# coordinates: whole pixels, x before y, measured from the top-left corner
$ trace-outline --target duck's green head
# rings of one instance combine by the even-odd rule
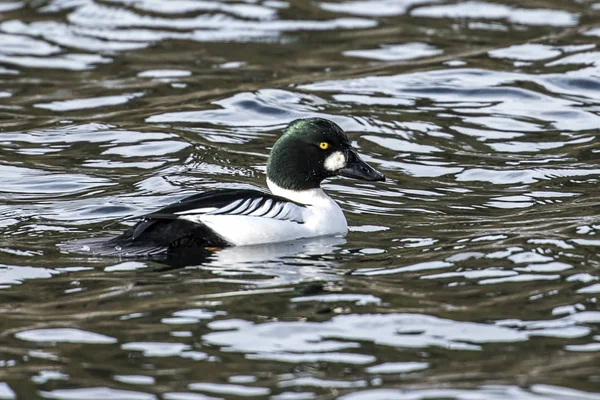
[[[385,177],[361,159],[344,132],[338,125],[329,120],[321,118],[309,118],[292,121],[273,147],[267,165],[267,176],[269,180],[284,189],[297,191],[318,188],[323,180],[337,175],[370,181],[384,181]]]

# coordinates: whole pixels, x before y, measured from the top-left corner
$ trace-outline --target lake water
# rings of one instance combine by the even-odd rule
[[[600,96],[600,2],[582,0],[462,1],[430,0],[248,0],[244,1],[140,0],[0,1],[0,399],[142,400],[273,399],[415,400],[420,399],[493,400],[600,400]],[[120,219],[149,212],[184,196],[216,188],[264,186],[266,157],[283,127],[293,119],[311,116],[330,118],[343,127],[364,158],[389,178],[380,184],[333,178],[324,187],[346,212],[351,232],[344,238],[324,238],[270,246],[225,249],[206,258],[159,260],[105,258],[62,253],[56,245],[72,240],[116,234],[126,228]]]

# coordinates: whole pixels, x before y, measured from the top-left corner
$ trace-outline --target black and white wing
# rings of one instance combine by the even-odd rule
[[[107,241],[108,246],[121,248],[125,252],[139,252],[139,248],[154,248],[158,247],[171,248],[196,247],[223,247],[236,244],[222,234],[224,230],[236,229],[230,218],[217,218],[221,216],[255,217],[256,221],[250,224],[260,233],[261,226],[258,222],[263,221],[262,229],[266,226],[272,227],[274,221],[278,221],[287,226],[281,232],[289,230],[289,226],[300,226],[304,225],[303,211],[305,206],[274,195],[256,190],[226,189],[191,196],[142,217],[140,221],[121,235]],[[281,234],[277,228],[269,230],[273,234]],[[245,222],[240,229],[247,229],[249,224]]]
[[[304,224],[303,213],[304,205],[293,202],[284,198],[256,190],[232,189],[227,189],[195,195],[184,199],[179,202],[166,207],[154,213],[148,214],[145,218],[171,219],[177,217],[190,220],[203,215],[221,215],[258,217],[293,222],[300,224]]]

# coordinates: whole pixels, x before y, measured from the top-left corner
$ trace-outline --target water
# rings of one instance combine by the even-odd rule
[[[600,121],[600,4],[592,1],[493,1],[379,0],[340,1],[44,0],[0,2],[0,283],[1,291],[0,399],[164,399],[169,400],[261,398],[277,400],[322,399],[600,400],[599,220],[600,149],[597,138]],[[289,120],[310,116],[327,117],[342,125],[367,161],[387,175],[388,181],[374,184],[342,179],[330,180],[324,187],[344,208],[352,230],[346,238],[324,238],[269,246],[227,249],[207,257],[159,261],[90,257],[60,253],[57,243],[118,233],[126,227],[118,219],[148,212],[186,195],[215,188],[264,186],[264,166],[271,145]]]

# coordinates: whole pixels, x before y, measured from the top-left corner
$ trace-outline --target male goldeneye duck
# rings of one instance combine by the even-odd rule
[[[320,185],[323,180],[337,175],[370,181],[384,181],[385,177],[362,160],[341,128],[333,122],[323,118],[308,118],[292,121],[273,146],[267,164],[267,184],[271,193],[257,190],[239,189],[224,189],[193,195],[145,216],[136,224],[119,236],[108,240],[107,244],[123,251],[145,248],[217,247],[251,245],[279,242],[320,236],[346,234],[348,230],[346,219],[339,205],[323,192]]]

